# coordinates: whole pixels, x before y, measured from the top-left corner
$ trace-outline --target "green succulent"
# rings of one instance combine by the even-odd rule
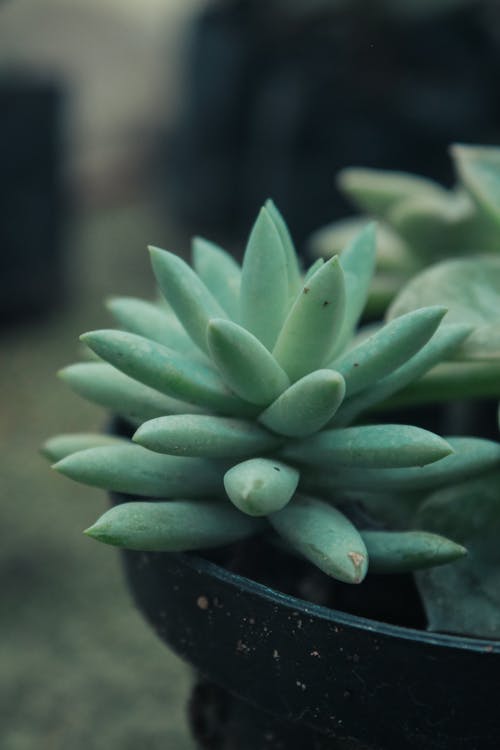
[[[166,302],[152,303],[130,298],[111,298],[109,308],[121,330],[100,330],[84,334],[81,338],[99,359],[65,367],[60,375],[76,392],[129,421],[131,438],[71,434],[50,439],[44,448],[58,472],[78,481],[130,496],[104,514],[86,533],[99,541],[136,550],[193,550],[228,544],[257,533],[276,535],[287,545],[328,574],[344,582],[360,583],[368,571],[409,571],[447,563],[466,554],[463,545],[425,528],[412,528],[413,513],[427,494],[479,477],[500,467],[500,445],[480,438],[443,438],[415,425],[373,423],[375,409],[457,351],[472,330],[468,324],[442,322],[446,309],[440,306],[422,307],[396,317],[371,335],[356,330],[367,299],[375,262],[375,226],[365,226],[338,257],[316,262],[304,275],[284,220],[272,202],[266,202],[252,228],[241,267],[223,249],[201,238],[193,241],[193,269],[177,255],[151,247],[153,272]],[[360,501],[368,512],[366,523],[355,521]]]
[[[368,311],[375,315],[382,312],[401,287],[415,272],[433,263],[450,258],[477,256],[486,253],[498,254],[500,250],[498,235],[500,215],[499,189],[500,185],[500,149],[496,147],[455,145],[450,148],[457,178],[455,186],[449,191],[430,179],[402,172],[359,168],[346,168],[338,174],[338,185],[341,191],[364,216],[343,219],[319,230],[310,238],[310,252],[321,257],[328,257],[339,252],[367,221],[366,216],[375,217],[379,223],[377,269],[368,304]]]

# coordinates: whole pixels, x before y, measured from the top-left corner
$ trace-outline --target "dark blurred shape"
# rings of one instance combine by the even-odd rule
[[[4,325],[12,321],[46,312],[57,303],[61,295],[62,277],[61,263],[62,199],[61,168],[62,152],[61,135],[62,93],[58,84],[31,76],[1,73],[0,80],[0,323]]]
[[[500,141],[500,100],[497,81],[500,68],[499,14],[487,2],[445,2],[440,13],[430,4],[427,11],[404,12],[405,0],[393,12],[385,2],[317,2],[315,10],[287,12],[286,3],[229,0],[211,3],[196,20],[192,33],[183,111],[171,140],[166,165],[170,207],[189,230],[228,238],[246,231],[259,205],[270,195],[277,202],[300,244],[317,227],[352,211],[334,187],[334,174],[341,168],[352,165],[413,171],[449,183],[452,176],[446,148],[451,141],[491,143]]]

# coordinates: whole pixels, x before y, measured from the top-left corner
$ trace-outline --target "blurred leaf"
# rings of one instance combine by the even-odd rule
[[[474,327],[468,338],[454,354],[455,358],[467,361],[474,360],[500,360],[500,258],[480,257],[473,259],[465,259],[446,261],[431,267],[414,277],[404,288],[394,301],[388,310],[387,317],[391,319],[424,306],[435,304],[445,305],[449,311],[443,324],[467,324]]]
[[[416,523],[421,528],[446,535],[467,547],[469,554],[465,559],[453,565],[418,574],[417,580],[428,616],[430,629],[489,638],[500,638],[500,471],[451,487],[447,487],[431,495],[417,512]]]
[[[451,150],[457,170],[463,183],[477,202],[480,208],[486,212],[488,216],[497,223],[500,221],[500,147],[454,145]]]
[[[445,192],[437,183],[423,177],[403,172],[362,168],[346,168],[339,172],[337,179],[340,190],[352,200],[358,208],[373,216],[385,218],[389,210],[403,201],[421,196],[428,196],[433,199],[439,199]]]

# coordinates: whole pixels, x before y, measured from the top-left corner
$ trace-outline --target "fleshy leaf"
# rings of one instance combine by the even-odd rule
[[[402,201],[422,195],[434,197],[439,197],[445,192],[437,183],[428,179],[409,173],[385,170],[351,167],[340,171],[337,178],[338,185],[342,192],[352,200],[358,208],[374,216],[384,218],[389,210]]]
[[[271,515],[268,519],[277,532],[295,549],[328,575],[347,583],[360,583],[366,576],[368,557],[365,545],[359,533],[350,521],[338,510],[334,507],[314,498],[296,496],[284,509]]]
[[[263,516],[279,511],[289,502],[296,490],[299,478],[299,473],[296,469],[276,460],[264,458],[254,458],[236,465],[227,471],[224,477],[224,485],[229,498],[238,509],[252,516]]]
[[[76,481],[111,491],[155,497],[204,497],[222,492],[223,469],[212,461],[197,458],[161,455],[147,450],[138,445],[127,444],[122,446],[113,445],[86,449],[70,455],[55,464],[54,468],[60,473]]]
[[[193,239],[192,248],[193,265],[200,278],[231,319],[238,320],[239,316],[239,299],[241,279],[241,270],[234,258],[219,246],[200,237]]]
[[[237,511],[227,503],[183,500],[174,500],[167,502],[131,502],[118,505],[110,509],[90,528],[85,533],[98,541],[128,549],[147,551],[186,551],[214,547],[235,542],[253,534],[261,528],[259,522]]]
[[[243,260],[240,297],[240,317],[242,325],[261,341],[268,349],[272,349],[287,312],[289,304],[288,271],[287,255],[277,228],[267,208],[262,208],[251,231]],[[222,316],[212,315],[212,319]]]
[[[393,424],[382,424],[350,427],[339,430],[326,430],[311,436],[304,440],[288,444],[281,453],[286,459],[309,465],[330,467],[334,470],[338,467],[367,468],[396,468],[422,466],[439,461],[454,451],[443,438],[416,426]]]
[[[333,416],[341,403],[345,393],[345,385],[342,376],[333,370],[321,369],[313,372],[297,381],[280,395],[259,417],[259,421],[271,430],[281,435],[292,437],[304,437],[321,429]]]
[[[451,150],[458,173],[463,183],[482,209],[496,222],[500,221],[500,147],[454,145]]]
[[[449,437],[445,439],[455,452],[434,463],[420,467],[379,469],[367,468],[362,471],[344,468],[332,468],[331,473],[301,472],[301,485],[310,490],[329,494],[337,489],[355,490],[360,489],[373,492],[404,490],[410,492],[417,492],[436,489],[452,483],[460,482],[500,467],[500,444],[479,438]]]
[[[383,378],[370,388],[356,394],[351,398],[345,399],[334,418],[335,426],[341,426],[352,423],[360,413],[382,403],[409,384],[417,380],[437,364],[451,356],[470,333],[470,327],[463,325],[441,325],[427,344],[409,360],[389,375]]]
[[[447,362],[439,364],[415,382],[411,384],[383,404],[385,408],[395,408],[423,403],[442,403],[447,401],[468,398],[491,398],[500,396],[500,360],[491,362]]]
[[[395,318],[403,314],[427,305],[444,304],[449,310],[445,323],[470,325],[474,328],[471,334],[454,356],[463,360],[481,360],[500,359],[500,258],[482,257],[446,261],[427,269],[413,278],[395,299],[388,312],[389,319]]]
[[[466,546],[469,553],[467,557],[454,565],[418,574],[417,581],[428,617],[430,629],[496,639],[500,637],[500,473],[498,470],[485,476],[442,489],[430,496],[420,508],[417,515],[417,526],[450,536]]]
[[[53,463],[59,461],[67,456],[82,450],[101,446],[118,445],[122,445],[128,442],[121,438],[101,433],[68,433],[56,436],[49,439],[44,443],[41,449],[41,453]]]
[[[336,221],[318,230],[310,237],[309,242],[310,251],[313,256],[328,258],[336,254],[341,254],[367,225],[366,217],[360,217],[356,216]],[[376,224],[377,246],[376,265],[379,272],[387,271],[401,273],[406,273],[415,269],[417,262],[411,251],[401,237],[385,223],[381,221]]]
[[[344,272],[345,292],[345,311],[340,335],[330,353],[331,358],[337,352],[342,351],[348,340],[352,337],[366,304],[375,267],[376,243],[375,224],[371,223],[366,225],[352,240],[342,253],[340,257],[340,263]]]
[[[281,394],[290,384],[289,378],[266,347],[252,334],[232,321],[219,320],[210,320],[208,328],[208,345],[211,357],[226,384],[239,396],[245,400],[258,405],[267,405]]]
[[[143,423],[132,438],[135,442],[153,451],[181,456],[195,456],[213,458],[240,458],[273,450],[281,444],[281,440],[253,422],[209,415],[193,415],[185,414],[157,418]]]
[[[208,407],[219,413],[243,415],[252,413],[255,408],[239,399],[229,391],[217,374],[210,368],[168,348],[139,336],[126,332],[111,330],[103,330],[82,334],[81,339],[99,356],[130,377],[173,398],[184,400],[202,407]]]
[[[344,376],[347,394],[351,396],[389,374],[403,364],[421,349],[435,332],[446,312],[446,308],[438,307],[431,307],[413,311],[390,322],[360,344],[332,362],[331,366]]]
[[[274,356],[293,381],[324,365],[341,330],[345,307],[345,298],[344,275],[337,256],[322,266],[302,289],[284,323],[273,351]]]
[[[303,280],[305,285],[316,272],[318,270],[324,265],[325,260],[322,258],[318,258],[309,268],[306,273]]]
[[[223,318],[227,317],[225,312],[210,291],[188,264],[175,254],[154,247],[150,247],[151,262],[159,287],[188,334],[203,352],[207,352],[206,333],[208,321],[212,318]]]
[[[73,391],[90,401],[108,409],[116,415],[121,416],[134,422],[141,421],[169,414],[184,413],[196,413],[201,411],[198,407],[163,394],[145,385],[122,373],[111,365],[101,362],[90,362],[71,365],[61,370],[58,375],[67,383]]]
[[[360,531],[368,552],[369,562],[369,571],[375,573],[404,573],[445,564],[456,560],[464,556],[467,551],[464,547],[440,535],[422,531],[393,532],[381,531]]]
[[[444,256],[461,254],[466,249],[472,248],[476,251],[477,239],[477,228],[476,213],[473,205],[466,193],[458,191],[453,193],[443,192],[442,196],[421,195],[398,204],[389,212],[388,221],[419,258],[421,266],[437,261]]]
[[[280,236],[285,253],[287,262],[287,271],[289,295],[289,303],[291,304],[299,292],[301,287],[301,273],[299,265],[298,258],[288,227],[282,215],[272,200],[268,199],[265,204],[270,216],[273,221]]]
[[[106,306],[120,326],[127,331],[140,335],[169,347],[181,353],[192,353],[197,350],[191,339],[187,335],[177,319],[173,314],[169,314],[157,305],[146,301],[131,297],[113,297],[107,300]]]

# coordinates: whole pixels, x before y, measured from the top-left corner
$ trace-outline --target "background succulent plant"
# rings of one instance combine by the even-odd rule
[[[496,147],[455,145],[450,148],[457,179],[455,186],[448,190],[432,180],[408,173],[361,168],[347,168],[338,174],[338,185],[341,191],[364,216],[344,219],[317,231],[310,240],[311,252],[323,258],[339,252],[367,220],[366,216],[374,217],[380,222],[377,265],[378,270],[372,286],[369,302],[369,311],[376,314],[384,311],[386,306],[412,274],[428,265],[449,258],[500,252],[498,234],[500,205],[498,198],[500,179],[500,149]]]
[[[437,306],[420,308],[394,318],[371,336],[355,332],[365,304],[375,261],[375,226],[367,225],[338,257],[316,263],[303,275],[286,225],[274,204],[268,200],[252,228],[241,269],[221,248],[201,238],[193,241],[193,269],[174,254],[151,247],[151,259],[157,282],[168,304],[153,304],[133,299],[111,299],[109,308],[123,330],[99,330],[81,337],[100,360],[69,366],[60,375],[76,392],[126,418],[137,430],[130,439],[85,435],[60,436],[48,441],[44,451],[54,460],[57,471],[73,479],[133,497],[105,513],[86,533],[100,541],[139,550],[188,550],[226,544],[259,532],[273,530],[290,546],[328,574],[344,582],[360,583],[368,571],[407,571],[446,563],[465,555],[463,546],[424,528],[411,530],[411,520],[425,495],[500,467],[500,445],[480,438],[442,438],[420,427],[400,424],[359,424],[360,415],[383,402],[455,352],[470,333],[471,327],[460,323],[440,324],[447,309]],[[362,502],[372,519],[356,526],[349,508]]]

